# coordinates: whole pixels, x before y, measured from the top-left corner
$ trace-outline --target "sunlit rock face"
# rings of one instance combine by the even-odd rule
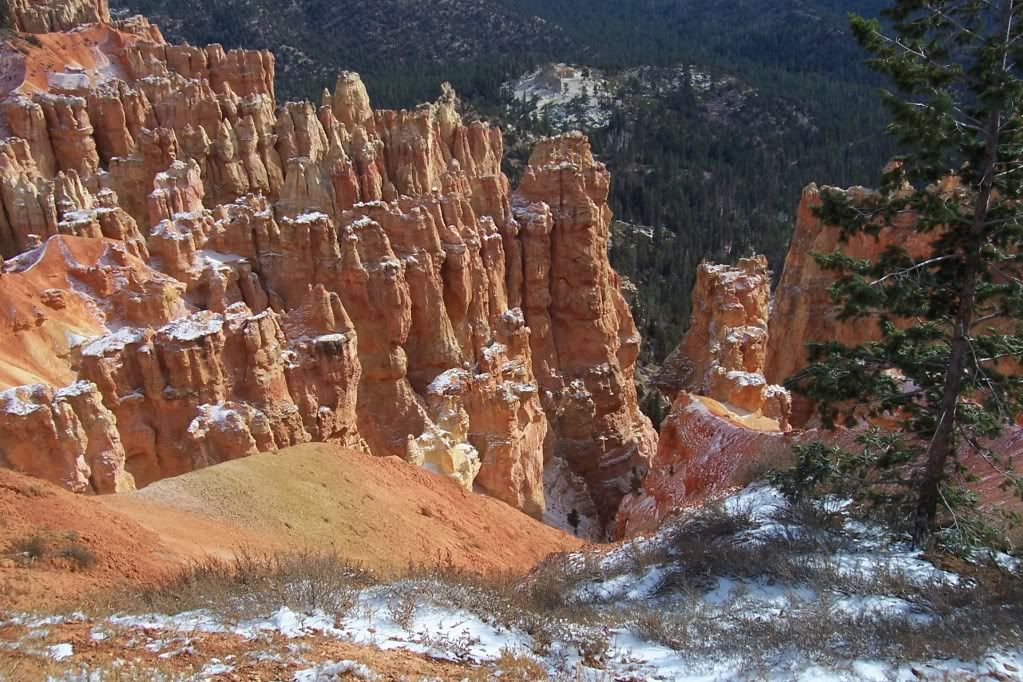
[[[3,125],[14,135],[0,144],[0,250],[5,258],[0,294],[11,302],[0,359],[0,389],[15,390],[0,406],[0,422],[10,435],[0,446],[0,462],[79,491],[102,493],[154,481],[215,463],[307,441],[336,441],[380,455],[402,457],[541,519],[551,511],[544,490],[557,475],[570,483],[595,538],[603,535],[633,477],[646,472],[657,438],[638,408],[632,377],[640,340],[607,257],[609,176],[580,134],[540,142],[516,194],[501,171],[503,144],[500,131],[481,122],[463,123],[455,93],[446,85],[437,101],[410,111],[376,111],[358,74],[344,72],[319,103],[277,103],[273,56],[267,52],[170,45],[142,18],[111,23],[104,3],[16,2],[24,30],[64,31],[86,23],[87,28],[47,36],[15,66],[45,65],[46,78],[24,78],[3,103]],[[37,453],[24,450],[23,431],[54,445]],[[52,48],[51,38],[79,57],[73,65]],[[87,386],[77,401],[63,398],[67,386]]]
[[[700,264],[692,297],[693,313],[689,330],[679,347],[669,357],[653,380],[653,384],[673,402],[682,390],[706,396],[745,412],[762,414],[778,421],[781,428],[786,428],[791,403],[788,393],[778,385],[769,385],[764,377],[769,335],[770,279],[766,259],[762,256],[740,260],[736,266]]]
[[[671,513],[747,483],[769,469],[790,465],[794,446],[820,440],[855,450],[857,430],[790,429],[790,422],[802,428],[814,425],[812,403],[768,382],[783,382],[808,364],[807,343],[834,340],[852,346],[881,337],[876,320],[838,321],[829,292],[835,276],[819,268],[813,254],[840,251],[856,258],[874,259],[893,244],[905,248],[913,258],[927,257],[933,237],[915,232],[912,214],[903,215],[874,235],[859,235],[843,241],[840,228],[822,223],[814,212],[821,202],[820,190],[813,184],[804,191],[792,241],[781,280],[771,300],[766,262],[759,258],[741,260],[736,266],[702,264],[693,295],[693,316],[688,334],[653,381],[674,403],[670,414],[662,426],[658,449],[650,473],[621,504],[613,534],[619,537],[652,530]],[[997,504],[1007,501],[996,489],[997,472],[978,453],[966,448],[962,459],[978,480],[974,485],[988,503]],[[1020,428],[1016,425],[988,445],[1011,460],[1021,457]],[[861,187],[843,190],[854,202],[869,202],[878,195]],[[934,190],[951,196],[962,191],[954,181],[938,185]],[[886,429],[894,420],[873,420],[873,424]]]
[[[734,266],[703,263],[699,268],[693,293],[693,312],[688,333],[652,381],[672,402],[672,410],[661,426],[658,448],[647,477],[637,481],[619,508],[612,535],[622,537],[654,529],[673,512],[745,483],[769,467],[785,462],[793,445],[810,436],[790,432],[788,425],[791,399],[785,388],[768,384],[763,372],[769,344],[768,319],[770,304],[770,278],[764,257],[742,259]]]
[[[622,497],[628,492],[633,477],[645,475],[656,446],[656,435],[649,420],[640,412],[633,378],[641,340],[620,289],[621,281],[606,257],[611,214],[607,202],[610,178],[605,166],[594,160],[588,140],[576,132],[538,144],[514,199],[520,230],[516,245],[523,265],[521,302],[531,331],[535,373],[552,419],[553,457],[568,462],[568,471],[583,480],[602,526],[610,524]]]

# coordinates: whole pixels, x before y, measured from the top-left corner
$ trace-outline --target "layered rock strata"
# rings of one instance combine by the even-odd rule
[[[59,390],[43,385],[24,386],[0,392],[0,454],[0,465],[57,483],[74,492],[112,493],[129,491],[135,488],[134,478],[125,469],[125,453],[114,416],[106,407],[96,385],[81,381]]]
[[[618,513],[612,535],[619,538],[656,530],[665,519],[681,509],[699,504],[728,490],[747,485],[772,469],[790,465],[793,447],[825,438],[844,447],[855,447],[855,435],[852,431],[824,432],[815,431],[781,431],[772,420],[737,413],[728,406],[710,398],[683,393],[675,401],[670,414],[661,425],[658,451],[640,490],[624,499]]]
[[[657,438],[637,405],[632,373],[640,340],[607,258],[609,176],[580,134],[540,143],[517,194],[501,171],[502,133],[484,123],[463,123],[454,92],[446,86],[439,100],[412,111],[374,111],[360,77],[344,72],[319,104],[274,102],[274,58],[268,53],[168,45],[141,19],[104,26],[123,39],[104,42],[109,69],[65,69],[46,89],[17,88],[3,106],[6,126],[18,136],[0,144],[0,250],[9,258],[0,277],[0,294],[20,297],[34,311],[3,330],[15,350],[2,358],[0,384],[29,396],[18,384],[90,382],[121,445],[103,451],[139,485],[236,457],[312,440],[329,440],[418,463],[540,518],[548,511],[544,489],[573,491],[592,537],[600,537],[634,476],[644,473]],[[61,445],[39,451],[30,467],[18,445],[0,444],[0,456],[10,465],[82,491],[110,492],[111,485],[94,483],[92,456]],[[32,404],[54,406],[54,399],[42,394]]]
[[[768,322],[770,299],[770,277],[765,257],[741,259],[735,267],[702,263],[699,268],[692,297],[693,313],[689,329],[681,344],[666,360],[651,382],[672,402],[683,391],[703,395],[748,413],[758,413],[778,421],[780,428],[786,428],[790,410],[790,396],[780,386],[768,384],[764,375],[768,345]]]

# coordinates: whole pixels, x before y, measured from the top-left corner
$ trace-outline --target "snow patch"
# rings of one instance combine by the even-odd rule
[[[127,346],[141,341],[144,337],[143,330],[130,327],[125,327],[115,332],[98,338],[87,344],[82,351],[83,356],[92,357],[103,357],[113,353],[122,352]]]
[[[159,333],[177,341],[186,342],[195,341],[208,336],[220,333],[223,329],[224,323],[224,316],[208,311],[202,311],[191,316],[174,321],[160,329]]]
[[[72,657],[74,652],[72,644],[68,643],[62,643],[49,647],[49,657],[55,661],[63,661]]]
[[[297,671],[294,675],[295,682],[333,682],[338,679],[342,679],[344,675],[371,682],[381,678],[366,665],[350,660],[343,660],[338,662],[329,662],[320,664],[312,668]]]

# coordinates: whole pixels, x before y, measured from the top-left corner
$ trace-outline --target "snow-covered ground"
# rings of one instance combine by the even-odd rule
[[[754,486],[720,502],[676,518],[655,534],[608,548],[595,548],[549,559],[522,583],[510,586],[440,573],[345,590],[308,611],[266,602],[260,615],[233,618],[216,608],[165,614],[114,614],[92,621],[91,638],[98,642],[117,632],[133,631],[164,658],[189,654],[189,641],[209,634],[267,642],[267,656],[286,656],[296,664],[295,680],[376,679],[373,670],[355,661],[309,661],[302,655],[316,639],[349,642],[385,650],[401,649],[441,660],[487,666],[510,653],[535,660],[553,679],[614,680],[710,680],[759,679],[814,680],[1023,679],[1023,650],[1019,603],[991,604],[974,578],[937,567],[902,540],[849,516],[846,503],[792,506],[772,487]],[[16,644],[63,664],[74,664],[78,653],[70,644],[53,642],[38,634],[82,615],[61,618],[8,617],[0,627],[19,626],[25,633]],[[232,662],[209,661],[197,678],[208,679],[233,670]],[[318,587],[298,581],[284,591],[312,595]],[[280,646],[280,640],[302,642],[302,646]]]
[[[534,117],[545,117],[554,129],[561,132],[577,129],[587,132],[607,127],[618,110],[629,117],[637,105],[673,97],[685,91],[690,93],[703,116],[717,124],[747,128],[753,125],[781,130],[795,126],[812,128],[813,122],[809,114],[794,104],[778,98],[766,99],[758,90],[731,75],[712,72],[692,65],[656,66],[641,66],[617,72],[606,72],[590,67],[557,63],[547,65],[504,84],[504,91],[515,100],[506,108],[513,119],[524,114]]]
[[[608,79],[603,72],[595,69],[559,64],[548,64],[533,72],[523,76],[518,80],[504,85],[518,103],[532,104],[534,112],[547,115],[555,127],[566,130],[571,128],[590,129],[606,126],[611,121],[612,99]]]

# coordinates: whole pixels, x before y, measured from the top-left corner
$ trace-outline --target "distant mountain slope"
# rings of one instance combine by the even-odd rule
[[[535,15],[561,26],[579,42],[588,45],[601,57],[648,64],[664,58],[674,60],[697,58],[731,64],[744,63],[771,69],[780,67],[791,71],[828,73],[861,78],[859,53],[846,28],[848,11],[876,16],[885,0],[659,0],[496,0],[503,6],[522,15]]]
[[[360,70],[378,107],[408,107],[437,96],[441,82],[451,81],[470,109],[508,131],[509,173],[521,168],[535,138],[558,129],[501,85],[518,81],[552,61],[591,67],[608,76],[618,94],[596,118],[577,124],[594,140],[594,150],[613,172],[611,206],[619,219],[648,228],[649,239],[616,240],[612,264],[638,285],[633,307],[645,338],[645,360],[658,360],[673,348],[687,325],[695,267],[702,260],[730,261],[754,251],[768,255],[773,270],[780,273],[801,189],[811,181],[842,186],[873,183],[892,150],[882,134],[885,117],[875,93],[878,82],[863,65],[863,55],[847,29],[847,12],[876,15],[887,0],[291,0],[282,8],[278,0],[111,0],[116,12],[142,12],[155,19],[172,39],[271,48],[278,57],[278,92],[281,98],[318,98],[321,87],[331,85],[339,68]],[[682,86],[684,73],[706,74],[717,85],[708,93]]]
[[[520,73],[524,65],[556,60],[617,67],[697,61],[764,76],[779,70],[794,74],[824,74],[862,81],[861,58],[846,29],[846,12],[876,13],[883,0],[739,0],[727,3],[711,0],[375,0],[217,0],[112,0],[114,13],[143,13],[160,25],[172,40],[274,49],[282,72],[281,92],[285,97],[314,96],[321,86],[331,84],[338,68],[361,71],[382,106],[410,106],[435,93],[441,79],[450,79],[468,96],[494,96],[499,73]]]
[[[541,58],[574,43],[561,28],[527,13],[504,8],[495,0],[293,0],[284,3],[272,0],[114,0],[114,12],[142,13],[161,26],[170,41],[203,44],[219,41],[229,47],[268,48],[278,57],[280,93],[286,98],[317,97],[320,88],[333,82],[339,68],[361,71],[376,99],[387,105],[412,105],[436,93],[438,84],[446,78],[459,79],[457,65],[472,64],[470,80],[500,84],[501,78],[488,76],[488,63],[500,62],[501,67],[533,57]]]

